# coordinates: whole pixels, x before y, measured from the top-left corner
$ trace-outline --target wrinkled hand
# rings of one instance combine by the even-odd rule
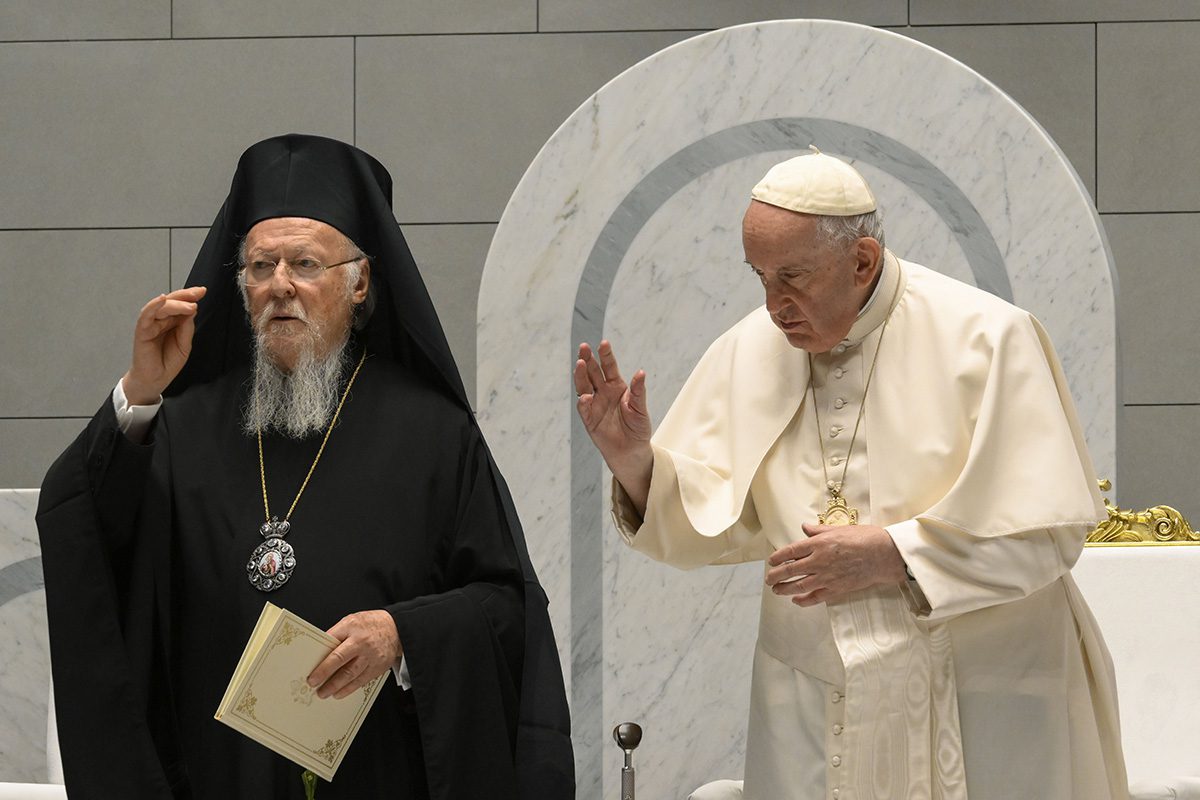
[[[131,367],[122,378],[122,388],[129,402],[134,405],[146,405],[156,403],[161,394],[182,369],[191,352],[198,302],[206,293],[206,287],[191,287],[155,297],[143,307],[135,324]]]
[[[653,463],[653,454],[650,446],[651,426],[646,397],[645,371],[637,371],[628,385],[622,378],[610,342],[601,340],[598,361],[587,343],[581,343],[573,374],[579,416],[592,441],[639,510],[644,511]]]
[[[768,559],[769,567],[765,580],[776,595],[791,596],[792,602],[801,606],[809,606],[842,598],[851,593],[878,585],[899,583],[906,580],[904,561],[890,536],[883,528],[870,525],[841,526],[837,527],[805,523],[802,528],[809,538],[792,543],[774,552]]]
[[[342,642],[309,675],[307,681],[321,698],[333,697],[340,699],[349,695],[389,669],[401,658],[403,652],[393,618],[387,611],[378,609],[359,612],[344,617],[327,632]]]

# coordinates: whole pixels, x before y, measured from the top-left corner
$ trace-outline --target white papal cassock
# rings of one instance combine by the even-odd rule
[[[614,515],[625,540],[640,553],[681,568],[760,559],[803,536],[802,522],[815,522],[828,497],[818,437],[822,437],[829,479],[841,477],[873,358],[879,357],[842,491],[862,522],[887,528],[917,583],[875,588],[832,603],[802,609],[765,588],[753,668],[744,789],[746,800],[963,800],[1115,800],[1128,798],[1111,661],[1098,629],[1070,575],[1087,533],[1105,515],[1068,387],[1045,330],[1031,315],[984,292],[887,254],[879,286],[843,343],[811,360],[821,431],[808,389],[810,365],[760,307],[719,338],[701,360],[653,437],[654,465],[645,519],[640,519],[618,484],[614,486]]]

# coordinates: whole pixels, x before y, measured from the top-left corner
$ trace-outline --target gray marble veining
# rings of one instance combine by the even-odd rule
[[[0,781],[40,783],[46,780],[45,748],[46,738],[46,716],[49,682],[49,650],[46,629],[46,608],[41,579],[40,550],[34,520],[38,492],[34,490],[0,490]]]

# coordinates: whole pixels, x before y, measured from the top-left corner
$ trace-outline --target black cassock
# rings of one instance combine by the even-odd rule
[[[321,785],[317,797],[567,800],[575,795],[569,716],[546,600],[532,567],[510,493],[483,441],[428,293],[392,211],[392,179],[380,162],[353,146],[320,137],[291,134],[258,142],[243,152],[227,196],[194,263],[186,285],[205,285],[188,363],[172,383],[146,446],[135,446],[119,432],[109,398],[83,433],[55,462],[44,481],[38,509],[60,741],[68,793],[74,798],[300,798],[299,768],[211,718],[266,599],[325,629],[352,612],[384,607],[393,613],[414,686],[403,694],[389,679],[330,785]],[[235,282],[238,244],[255,223],[280,216],[322,220],[345,234],[371,256],[371,287],[377,301],[356,339],[370,353],[290,523],[298,564],[290,582],[267,596],[251,587],[245,571],[264,519],[256,440],[239,432],[252,335]],[[299,442],[265,437],[265,469],[272,514],[284,517],[319,447],[320,436]]]
[[[256,440],[238,431],[248,376],[241,370],[167,400],[145,446],[132,445],[117,429],[110,399],[46,476],[39,513],[54,639],[60,734],[68,748],[79,736],[130,756],[84,774],[66,771],[72,795],[114,797],[136,785],[137,796],[166,796],[162,780],[175,782],[175,794],[209,798],[303,798],[300,768],[212,718],[264,602],[269,600],[326,629],[351,612],[384,607],[394,616],[414,688],[403,693],[390,675],[331,784],[320,784],[317,797],[517,797],[513,760],[524,634],[522,571],[482,440],[466,411],[409,376],[394,362],[368,357],[312,477],[291,518],[290,541],[299,562],[289,583],[267,595],[250,586],[245,569],[264,518]],[[320,434],[300,441],[264,436],[265,471],[272,514],[284,516],[318,450]],[[100,654],[100,660],[59,655],[63,649]],[[162,776],[144,765],[164,764]],[[65,689],[75,703],[62,704]]]

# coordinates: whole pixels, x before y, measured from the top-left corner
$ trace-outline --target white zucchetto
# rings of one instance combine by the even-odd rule
[[[752,190],[752,198],[765,203],[801,213],[831,216],[851,216],[876,211],[877,205],[874,195],[862,175],[850,165],[840,159],[823,154],[814,146],[810,144],[811,153],[796,157],[775,165]]]

